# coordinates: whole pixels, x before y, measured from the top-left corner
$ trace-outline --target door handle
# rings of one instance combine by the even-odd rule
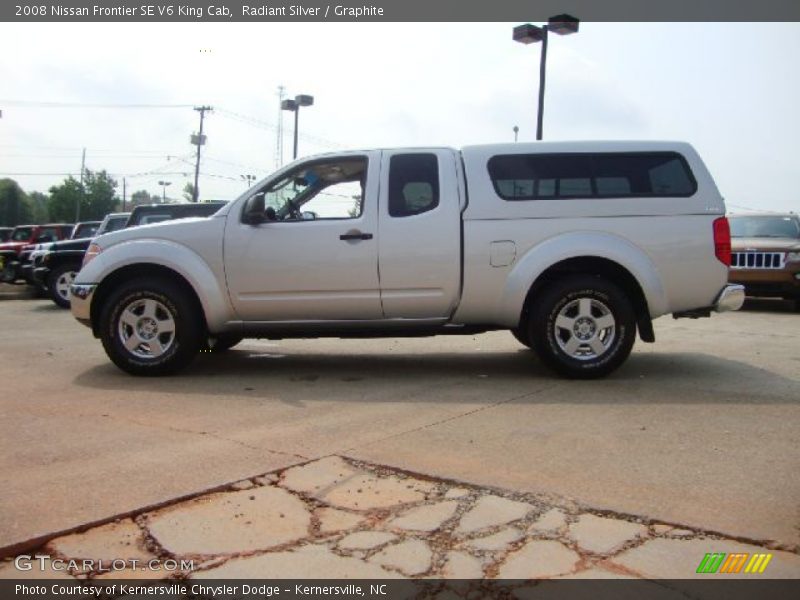
[[[369,240],[373,238],[373,234],[369,233],[349,233],[345,234],[339,235],[339,239],[344,241],[357,240]]]

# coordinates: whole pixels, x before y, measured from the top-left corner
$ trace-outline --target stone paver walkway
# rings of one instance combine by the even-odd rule
[[[773,554],[764,577],[800,578],[800,556],[795,548],[776,550],[710,533],[638,517],[614,515],[552,499],[446,482],[333,456],[232,484],[225,491],[210,493],[50,541],[35,553],[63,559],[124,560],[174,559],[194,561],[194,570],[173,572],[132,570],[114,573],[74,570],[69,575],[82,579],[138,577],[219,578],[498,578],[521,579],[560,578],[693,578],[706,552]],[[57,576],[53,572],[33,570],[21,575],[9,559],[0,564],[0,578]],[[741,572],[726,577],[754,577]]]

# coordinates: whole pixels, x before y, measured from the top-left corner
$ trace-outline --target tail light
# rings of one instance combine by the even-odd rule
[[[731,265],[731,239],[729,223],[726,217],[720,217],[713,221],[713,229],[715,252],[716,258],[728,267]]]

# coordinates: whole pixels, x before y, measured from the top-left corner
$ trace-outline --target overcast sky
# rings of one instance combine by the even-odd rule
[[[276,165],[277,86],[284,85],[290,96],[303,93],[315,96],[315,105],[300,112],[300,155],[346,148],[438,145],[457,146],[513,140],[513,125],[520,127],[520,141],[535,140],[539,46],[513,43],[510,24],[423,24],[325,23],[41,24],[1,23],[0,28],[0,110],[0,177],[13,176],[26,191],[45,191],[68,173],[79,174],[81,148],[87,148],[87,167],[126,176],[128,193],[141,189],[160,194],[159,179],[173,182],[166,194],[176,197],[193,175],[193,150],[188,137],[198,126],[198,114],[190,108],[52,108],[15,105],[9,101],[91,104],[208,104],[216,109],[205,121],[208,140],[201,168],[201,197],[232,199],[247,187],[240,175],[266,176]],[[689,141],[701,152],[731,209],[797,210],[800,206],[796,184],[800,171],[800,24],[651,23],[647,24],[582,23],[578,35],[550,38],[544,140],[587,139],[673,139]],[[285,117],[285,160],[291,159],[291,118]]]

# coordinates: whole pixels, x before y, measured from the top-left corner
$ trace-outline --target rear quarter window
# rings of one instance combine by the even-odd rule
[[[684,157],[675,152],[636,152],[632,153],[571,153],[500,155],[492,157],[488,162],[488,170],[496,194],[508,201],[583,198],[666,197],[690,197],[697,191],[697,183]]]

